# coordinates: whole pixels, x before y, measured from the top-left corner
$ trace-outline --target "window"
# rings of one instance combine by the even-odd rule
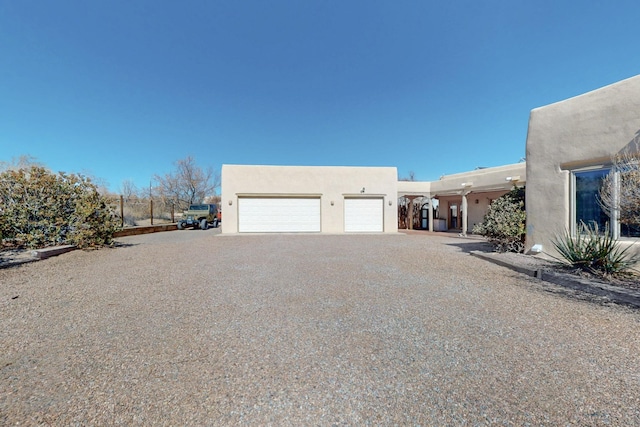
[[[622,224],[615,218],[611,219],[599,202],[599,192],[605,178],[611,171],[611,168],[601,167],[596,169],[574,171],[572,175],[573,179],[573,187],[574,191],[572,227],[575,235],[579,223],[584,222],[587,226],[591,226],[597,225],[599,230],[604,230],[608,222],[613,233],[614,237],[640,237],[640,224]],[[619,191],[619,187],[617,189],[613,191]]]
[[[625,237],[640,237],[640,187],[639,183],[640,175],[640,169],[636,160],[635,164],[631,163],[623,164],[616,176],[617,190],[616,195],[620,202],[619,218],[620,226],[620,236]]]
[[[600,230],[604,230],[606,223],[610,221],[607,213],[603,210],[598,201],[598,193],[603,181],[611,169],[598,169],[579,172],[574,172],[575,204],[575,208],[574,227],[583,222],[588,226],[592,226],[597,225]]]
[[[623,237],[640,237],[640,225],[638,224],[620,224],[620,236]]]

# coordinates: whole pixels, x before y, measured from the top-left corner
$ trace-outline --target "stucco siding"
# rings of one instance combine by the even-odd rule
[[[506,191],[496,191],[492,192],[473,194],[468,195],[468,228],[467,232],[471,233],[475,225],[476,225],[482,222],[491,202],[503,195],[506,194]]]
[[[527,249],[536,244],[542,244],[546,252],[553,252],[551,242],[553,238],[571,226],[572,207],[571,202],[571,170],[610,163],[612,156],[629,146],[640,132],[640,75],[562,102],[531,110],[526,146],[527,192]]]
[[[448,227],[452,228],[450,205],[456,204],[459,216],[455,228],[468,233],[472,233],[474,225],[482,222],[491,201],[510,191],[515,185],[522,186],[526,184],[527,177],[525,163],[513,164],[476,170],[462,173],[443,176],[440,180],[431,182],[431,197],[437,197],[439,201],[439,214],[441,219],[446,219]],[[467,198],[467,229],[463,230],[463,218],[460,214],[463,204],[463,193]]]
[[[512,188],[515,182],[522,184],[526,181],[526,167],[525,163],[517,163],[508,165],[481,169],[457,174],[445,175],[440,180],[431,182],[431,190],[432,194],[447,194],[452,192],[461,191],[465,188],[470,191],[486,191],[493,188],[500,189],[508,189]],[[512,181],[506,179],[511,177]]]
[[[222,234],[238,233],[238,197],[319,197],[321,205],[321,233],[344,233],[344,197],[378,197],[383,199],[383,211],[384,233],[397,233],[397,169],[393,167],[347,167],[315,166],[269,166],[247,165],[222,165],[222,185],[221,204],[223,212]]]

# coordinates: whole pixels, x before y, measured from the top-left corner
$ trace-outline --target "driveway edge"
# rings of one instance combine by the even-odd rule
[[[640,292],[634,290],[622,288],[578,277],[568,274],[559,273],[542,268],[536,269],[526,267],[501,259],[497,255],[476,251],[470,251],[471,255],[529,276],[557,285],[576,290],[600,296],[606,297],[614,302],[629,305],[640,308]]]

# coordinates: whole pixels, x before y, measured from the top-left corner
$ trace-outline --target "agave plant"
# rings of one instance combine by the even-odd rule
[[[552,240],[554,246],[564,261],[575,267],[595,274],[610,275],[620,274],[632,269],[634,265],[640,261],[640,256],[630,251],[632,246],[622,247],[618,241],[611,236],[608,222],[602,233],[595,222],[592,226],[581,222],[576,237],[573,237],[568,230],[563,235]]]

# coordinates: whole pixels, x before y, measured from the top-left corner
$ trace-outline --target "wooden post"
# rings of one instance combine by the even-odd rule
[[[150,199],[150,224],[153,225],[153,201],[154,200]]]
[[[171,222],[174,223],[175,223],[175,207],[173,203],[171,205]]]
[[[120,206],[121,224],[121,228],[124,228],[124,212],[123,205],[124,201],[123,199],[123,195],[120,195]]]

